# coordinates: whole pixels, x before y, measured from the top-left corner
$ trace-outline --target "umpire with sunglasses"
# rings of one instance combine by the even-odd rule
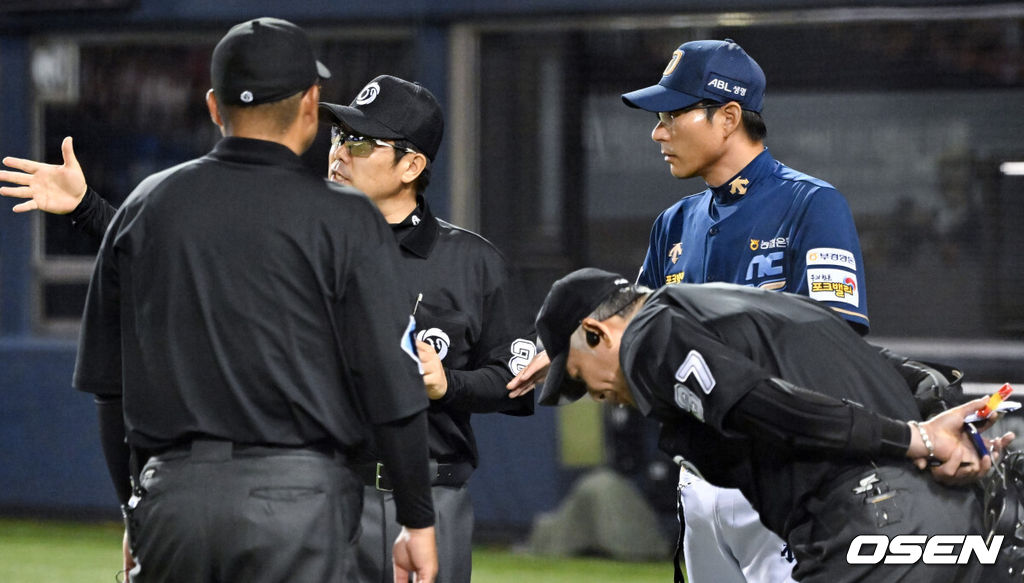
[[[400,247],[395,263],[409,293],[407,304],[415,307],[417,348],[430,405],[427,411],[429,447],[441,582],[470,582],[473,511],[466,482],[480,461],[470,420],[473,413],[499,412],[519,416],[533,414],[533,397],[510,399],[504,385],[535,356],[531,318],[513,308],[509,288],[513,285],[503,256],[483,237],[434,217],[424,195],[443,134],[444,122],[441,108],[427,88],[386,74],[370,81],[349,106],[320,103],[321,114],[332,123],[328,179],[363,191],[383,215]],[[36,210],[69,216],[78,230],[97,237],[105,232],[116,210],[86,183],[69,137],[62,144],[64,163],[60,166],[7,157],[3,163],[22,172],[0,171],[0,179],[22,185],[0,189],[2,195],[30,199],[14,207],[15,212]],[[399,530],[393,491],[395,469],[383,463],[378,450],[362,452],[357,468],[364,485],[362,531],[358,546],[359,581],[392,582],[391,541]]]
[[[483,237],[435,217],[423,195],[441,142],[444,126],[442,110],[432,93],[418,84],[384,74],[370,81],[348,106],[321,103],[321,112],[333,122],[328,179],[362,190],[375,203],[389,224],[402,252],[398,267],[416,301],[416,338],[430,404],[428,411],[428,438],[432,468],[436,467],[432,490],[435,509],[440,569],[438,581],[453,583],[470,582],[473,511],[466,482],[480,461],[470,420],[473,413],[499,412],[511,415],[532,415],[533,397],[511,399],[504,386],[535,354],[530,318],[513,307],[509,270],[501,254]],[[374,453],[366,452],[358,466],[365,483],[359,554],[360,582],[392,582],[389,541],[398,530],[390,481],[392,470]]]
[[[411,304],[401,289],[397,253],[386,224],[355,190],[326,183],[305,167],[299,157],[312,143],[318,128],[319,79],[329,77],[301,28],[280,19],[261,18],[234,26],[214,48],[206,105],[224,137],[208,155],[148,177],[135,189],[107,227],[87,296],[74,383],[77,388],[96,394],[105,453],[125,512],[131,553],[125,555],[130,578],[135,582],[296,581],[348,582],[353,578],[361,487],[351,460],[370,432],[393,472],[402,536],[396,537],[395,556],[422,581],[432,581],[437,569],[427,456],[425,400],[413,355],[402,352]],[[126,470],[125,437],[135,460],[148,460],[140,472]]]

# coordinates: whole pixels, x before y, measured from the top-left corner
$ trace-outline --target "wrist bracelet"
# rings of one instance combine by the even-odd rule
[[[923,443],[928,451],[928,459],[935,459],[935,451],[934,446],[926,430],[916,421],[910,421],[909,424],[917,429]]]

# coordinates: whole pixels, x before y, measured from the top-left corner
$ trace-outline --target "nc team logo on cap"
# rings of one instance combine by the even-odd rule
[[[738,102],[745,111],[761,112],[766,79],[760,66],[733,41],[727,39],[723,41],[713,40],[701,40],[684,43],[673,52],[658,84],[622,94],[623,101],[628,106],[654,112],[670,112],[690,107],[705,99],[721,103]]]
[[[673,53],[671,58],[663,73],[663,77],[667,77],[673,73],[681,60],[684,54],[682,50],[677,49]]]
[[[355,100],[355,105],[365,105],[374,101],[380,93],[380,85],[376,82],[371,82],[363,88]]]

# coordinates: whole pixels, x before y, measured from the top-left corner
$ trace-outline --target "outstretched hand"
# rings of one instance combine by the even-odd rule
[[[533,390],[538,382],[543,382],[546,376],[551,363],[546,351],[541,351],[506,385],[510,398],[515,398],[525,394]]]
[[[62,141],[63,165],[54,165],[21,158],[5,157],[2,162],[6,166],[19,171],[0,170],[0,181],[20,185],[16,187],[6,186],[0,188],[0,195],[27,200],[14,206],[12,210],[19,213],[35,210],[56,214],[66,214],[75,210],[87,191],[87,186],[82,169],[74,153],[72,137],[68,136]]]

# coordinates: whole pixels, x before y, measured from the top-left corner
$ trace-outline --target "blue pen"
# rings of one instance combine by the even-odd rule
[[[979,454],[979,458],[983,458],[990,453],[985,443],[985,440],[975,426],[971,423],[965,423],[965,430],[969,433],[975,448]]]

